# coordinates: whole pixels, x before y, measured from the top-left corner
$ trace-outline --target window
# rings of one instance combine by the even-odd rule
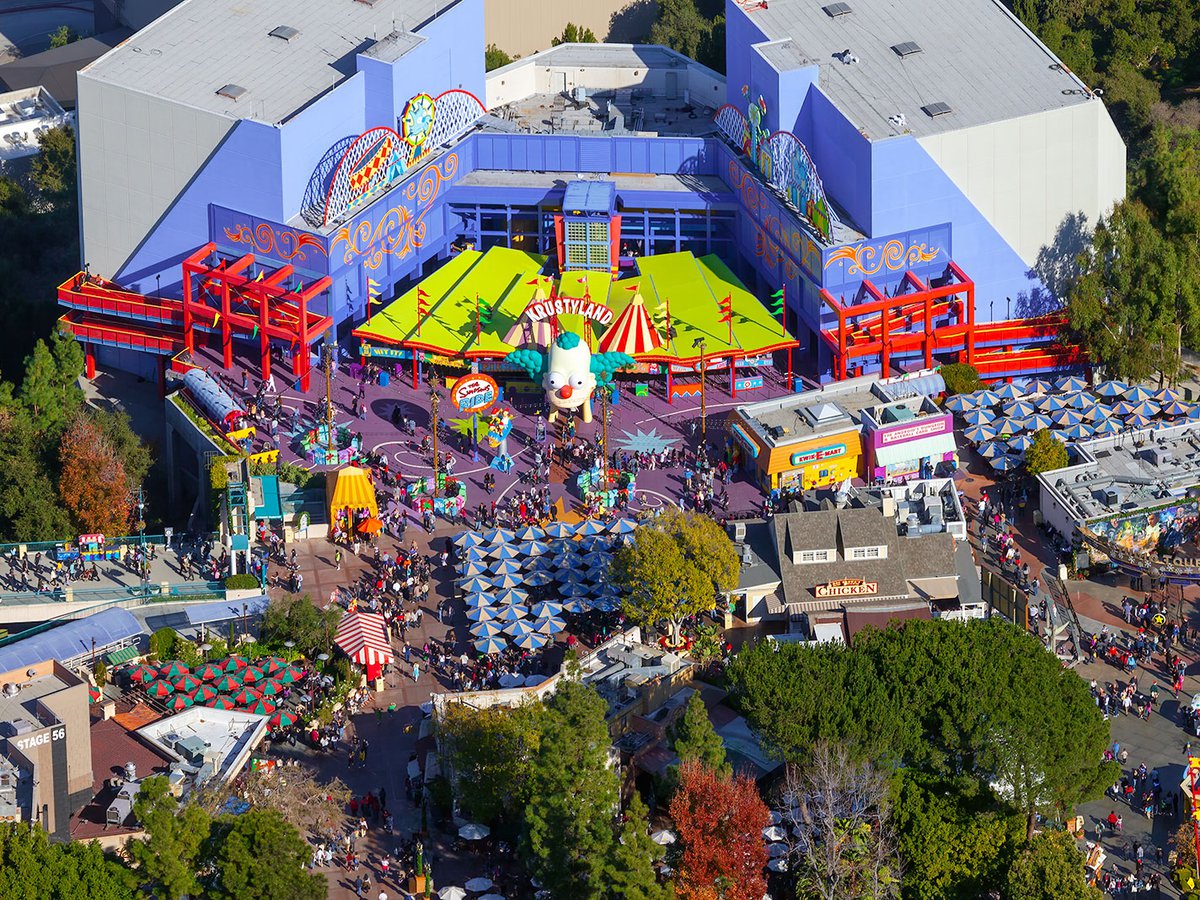
[[[881,557],[881,548],[877,546],[873,547],[860,547],[852,548],[850,552],[850,559],[854,560],[877,559]]]
[[[798,559],[794,559],[794,564],[810,564],[827,562],[832,560],[833,551],[826,549],[821,550],[801,551],[798,555]]]

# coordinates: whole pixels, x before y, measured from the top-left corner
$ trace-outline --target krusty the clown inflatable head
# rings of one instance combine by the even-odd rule
[[[540,382],[553,411],[583,409],[585,421],[590,420],[589,409],[586,404],[597,385],[608,383],[617,368],[635,363],[628,354],[612,352],[593,354],[577,334],[568,332],[560,335],[546,352],[530,348],[517,349],[508,355],[507,360],[524,368],[535,382]]]

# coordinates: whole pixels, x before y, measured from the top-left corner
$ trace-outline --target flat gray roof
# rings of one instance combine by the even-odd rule
[[[1062,67],[1057,58],[996,0],[904,0],[847,0],[851,12],[831,18],[823,9],[833,0],[772,0],[746,13],[771,41],[781,42],[766,49],[765,58],[780,71],[811,65],[820,66],[819,86],[851,122],[873,140],[909,132],[920,137],[1071,106],[1092,100],[1083,83]],[[921,109],[937,102],[947,103],[951,111],[934,118]],[[892,48],[913,41],[921,50],[902,56]],[[888,120],[901,113],[906,125],[900,129]],[[842,62],[844,50],[857,61]]]
[[[273,124],[286,120],[356,71],[355,56],[382,42],[376,55],[391,62],[420,42],[408,34],[434,15],[455,5],[453,0],[377,0],[372,3],[346,0],[187,0],[84,69],[82,75],[237,119],[252,119]],[[217,93],[224,85],[238,85],[246,90],[236,101]],[[282,25],[298,30],[290,39],[270,35]]]

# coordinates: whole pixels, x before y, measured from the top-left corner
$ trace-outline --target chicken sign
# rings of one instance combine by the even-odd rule
[[[541,384],[550,406],[549,422],[553,422],[558,412],[580,409],[584,423],[592,422],[589,400],[597,384],[608,384],[617,369],[634,364],[635,360],[626,353],[612,352],[592,354],[586,343],[575,333],[568,332],[560,335],[546,352],[531,348],[522,348],[508,353],[507,361],[524,369],[535,383]]]

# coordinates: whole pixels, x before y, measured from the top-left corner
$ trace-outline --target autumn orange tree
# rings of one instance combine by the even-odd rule
[[[751,778],[742,775],[724,776],[696,761],[687,761],[680,767],[678,788],[670,803],[669,812],[675,824],[681,849],[677,870],[676,895],[680,900],[761,900],[767,889],[763,873],[768,858],[761,830],[770,824],[769,812]]]
[[[83,533],[125,534],[129,509],[130,486],[124,466],[116,451],[99,426],[85,415],[78,415],[63,433],[60,446],[60,470],[59,489],[63,504],[70,512]]]

